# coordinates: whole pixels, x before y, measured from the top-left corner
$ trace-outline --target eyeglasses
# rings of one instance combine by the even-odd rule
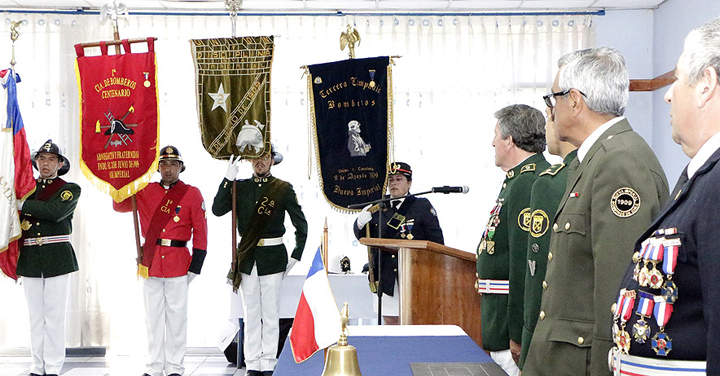
[[[570,88],[559,92],[550,93],[543,96],[546,106],[550,108],[554,108],[557,102],[556,97],[560,96],[564,96],[568,94],[574,88]],[[587,97],[584,93],[576,89],[582,96]]]

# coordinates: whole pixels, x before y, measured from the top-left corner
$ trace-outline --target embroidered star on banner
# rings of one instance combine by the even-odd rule
[[[221,106],[227,113],[227,106],[226,102],[230,95],[230,93],[225,93],[221,82],[219,88],[216,93],[208,93],[214,101],[211,111]]]

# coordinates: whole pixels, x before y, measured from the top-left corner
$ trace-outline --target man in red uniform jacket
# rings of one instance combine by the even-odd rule
[[[160,182],[150,184],[136,194],[142,234],[145,239],[142,256],[139,260],[139,274],[145,278],[144,293],[149,359],[144,376],[181,376],[184,371],[183,359],[186,351],[188,285],[200,271],[207,252],[207,225],[204,201],[199,189],[179,181],[179,174],[186,169],[179,151],[174,146],[165,146],[160,153],[159,162]],[[118,203],[113,203],[114,210],[121,212],[132,211],[131,199]],[[192,238],[192,253],[188,251],[187,243]]]

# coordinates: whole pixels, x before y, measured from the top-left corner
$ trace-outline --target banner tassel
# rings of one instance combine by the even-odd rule
[[[149,277],[149,271],[148,267],[141,264],[138,264],[138,269],[137,274],[138,276],[143,278],[144,279],[148,279]]]

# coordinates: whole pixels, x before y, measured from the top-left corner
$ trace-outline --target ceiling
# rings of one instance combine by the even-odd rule
[[[335,12],[340,11],[348,13],[354,12],[403,13],[422,12],[445,13],[480,12],[496,12],[500,11],[519,12],[563,11],[581,11],[607,9],[654,9],[667,0],[242,0],[241,12],[303,13],[308,12]],[[124,3],[130,12],[158,12],[162,13],[179,12],[223,12],[227,9],[224,0],[118,0],[117,3]],[[105,4],[112,4],[114,0],[0,0],[0,10],[39,10],[62,11],[98,11]]]

